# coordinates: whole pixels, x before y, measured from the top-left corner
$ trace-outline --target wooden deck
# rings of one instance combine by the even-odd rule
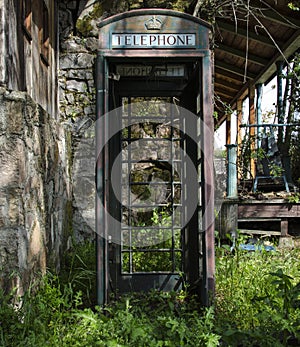
[[[236,230],[238,230],[242,233],[251,234],[261,236],[268,236],[289,237],[289,222],[292,221],[299,226],[297,234],[300,236],[300,203],[290,203],[283,199],[261,200],[250,199],[244,200],[234,200],[226,199],[223,203],[216,226],[216,229],[220,231],[223,236]]]
[[[244,222],[248,223],[252,222],[259,223],[273,223],[277,222],[280,223],[280,227],[279,231],[270,230],[266,230],[265,234],[284,236],[289,236],[289,228],[288,224],[290,218],[299,218],[300,223],[300,204],[290,203],[282,199],[274,199],[272,200],[258,200],[238,201],[238,224]],[[259,228],[257,234],[259,234]]]

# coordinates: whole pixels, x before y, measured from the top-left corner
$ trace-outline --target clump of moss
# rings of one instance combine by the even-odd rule
[[[93,9],[86,15],[82,17],[84,18],[78,18],[77,22],[76,23],[76,28],[77,32],[85,37],[91,36],[92,35],[93,36],[95,29],[95,24],[97,20],[101,17],[103,13],[103,9],[101,3],[96,3],[93,5]]]
[[[89,36],[90,32],[93,30],[93,26],[91,24],[91,19],[84,17],[84,19],[78,19],[76,23],[76,28],[77,32],[84,36],[85,37]]]

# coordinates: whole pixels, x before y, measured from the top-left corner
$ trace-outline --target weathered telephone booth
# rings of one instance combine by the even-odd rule
[[[97,229],[97,271],[98,301],[100,305],[108,301],[109,294],[152,290],[179,290],[186,282],[191,292],[196,294],[206,306],[214,289],[214,224],[213,137],[211,66],[209,46],[209,24],[195,17],[180,12],[158,9],[145,9],[127,12],[105,19],[100,25],[100,46],[97,59],[97,209],[96,217]]]

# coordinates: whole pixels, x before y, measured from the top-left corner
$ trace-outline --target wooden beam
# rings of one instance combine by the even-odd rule
[[[246,59],[246,54],[245,50],[240,50],[226,45],[221,43],[218,43],[215,48],[223,51],[237,57],[241,58]],[[263,66],[267,65],[269,61],[266,59],[250,53],[248,53],[247,57],[248,61],[252,62],[259,65]]]
[[[299,47],[300,33],[300,29],[295,31],[288,41],[281,47],[282,51],[275,50],[277,51],[272,57],[268,65],[266,65],[260,73],[256,76],[257,77],[250,82],[252,83],[264,83],[274,76],[273,75],[276,73],[276,67],[275,63],[278,59],[282,59],[284,55],[284,57],[290,57]],[[245,96],[247,94],[248,84],[247,82],[240,91],[232,102],[233,104],[237,99],[237,98]]]
[[[282,236],[280,231],[263,230],[249,229],[242,229],[238,228],[239,232],[243,234],[259,235],[268,236],[272,235],[273,236]]]
[[[219,85],[223,87],[225,87],[232,90],[236,92],[240,90],[241,89],[241,85],[240,83],[236,83],[235,84],[236,80],[232,79],[229,81],[226,79],[221,78],[224,76],[219,76],[219,77],[216,82],[215,80],[215,85]]]
[[[284,58],[289,58],[295,52],[299,49],[300,33],[300,29],[298,29],[298,30],[294,32],[292,36],[285,42],[283,46],[281,46],[281,52],[277,49],[275,54],[271,58],[269,63],[263,70],[259,75],[256,82],[264,83],[266,81],[271,78],[273,78],[273,76],[276,72],[276,66],[275,64],[278,59],[282,60]]]
[[[248,38],[251,40],[255,41],[264,45],[269,45],[267,46],[275,47],[275,45],[272,39],[266,36],[260,35],[255,32],[251,31],[246,32],[248,31],[247,30],[240,27],[237,27],[231,24],[227,23],[224,22],[218,19],[216,23],[217,26],[222,30],[242,37],[246,39]],[[282,46],[283,42],[276,41],[276,45]]]
[[[245,74],[245,73],[244,69],[240,68],[224,62],[216,60],[215,63],[215,67],[225,70],[226,70],[240,76],[244,76]],[[257,76],[253,73],[249,72],[248,71],[246,77],[251,80],[255,78]]]
[[[217,86],[222,89],[227,88],[225,89],[231,91],[235,93],[239,91],[241,86],[233,83],[231,83],[226,80],[224,80],[220,78],[219,78],[214,82],[214,86]]]
[[[218,106],[216,107],[222,108],[224,109],[223,111],[225,112],[225,107],[224,104],[229,105],[232,99],[233,98],[228,97],[228,95],[223,95],[223,94],[216,91],[214,93],[216,97],[215,104]],[[222,116],[222,122],[219,122],[219,119],[218,121],[219,126],[224,120]],[[222,94],[222,98],[220,97]],[[221,100],[218,100],[219,99]]]
[[[228,71],[221,68],[218,68],[216,65],[215,68],[215,75],[218,74],[225,77],[229,78],[239,83],[240,84],[244,84],[244,77],[233,73],[232,71]]]
[[[262,4],[262,2],[260,1],[255,0],[251,0],[251,9],[255,16],[262,18],[264,18],[277,24],[289,27],[296,29],[300,27],[300,20],[299,20],[293,17],[283,14],[280,13],[280,9],[273,8],[273,6],[268,7],[267,9],[267,4]],[[295,17],[296,17],[296,11],[295,13]]]
[[[233,94],[229,95],[226,91],[223,91],[215,88],[215,93],[220,96],[222,96],[222,100],[226,102],[229,103],[230,103],[232,99],[234,96]],[[224,96],[227,99],[225,100],[224,100]]]

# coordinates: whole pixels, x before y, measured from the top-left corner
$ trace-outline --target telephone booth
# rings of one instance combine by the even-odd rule
[[[97,278],[98,304],[107,303],[109,297],[127,292],[149,291],[153,289],[167,291],[180,290],[186,285],[190,292],[197,295],[204,305],[209,305],[214,289],[214,202],[213,165],[213,135],[211,62],[209,46],[210,27],[207,23],[193,16],[174,11],[158,9],[145,9],[131,11],[113,16],[102,21],[99,28],[99,49],[97,59],[97,125],[96,129],[97,151],[96,177],[97,181],[97,209],[96,214],[97,236]]]

